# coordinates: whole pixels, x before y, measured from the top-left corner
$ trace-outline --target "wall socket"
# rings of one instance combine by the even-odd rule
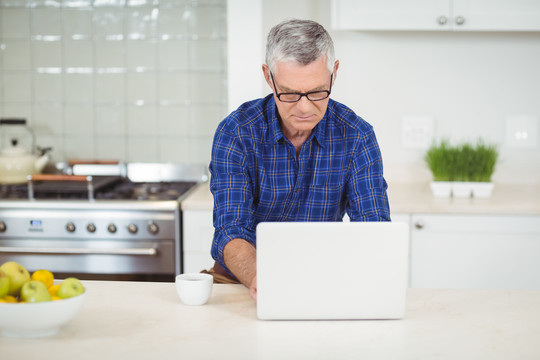
[[[404,116],[402,119],[402,146],[406,148],[426,149],[430,147],[432,144],[434,136],[434,118],[430,116]]]
[[[536,148],[538,145],[538,135],[539,131],[538,126],[538,117],[530,115],[514,115],[506,117],[505,143],[508,148]]]

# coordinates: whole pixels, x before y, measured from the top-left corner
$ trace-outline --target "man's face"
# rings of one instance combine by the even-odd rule
[[[304,96],[297,102],[289,103],[280,101],[277,97],[275,93],[304,93],[323,90],[330,90],[331,74],[327,66],[325,57],[321,57],[316,61],[308,65],[304,65],[293,62],[280,62],[276,63],[276,71],[273,75],[274,83],[273,82],[267,65],[263,65],[263,69],[267,83],[272,88],[277,108],[282,121],[281,125],[284,133],[287,137],[297,135],[301,133],[310,133],[317,124],[323,117],[327,108],[329,98],[318,101],[310,101]],[[336,61],[334,68],[333,79],[335,79],[339,63]]]

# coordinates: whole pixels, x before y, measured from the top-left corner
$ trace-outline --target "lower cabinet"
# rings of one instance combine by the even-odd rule
[[[410,286],[416,288],[460,288],[540,290],[540,216],[455,215],[413,214],[411,220]]]
[[[410,259],[409,286],[416,288],[455,288],[540,290],[540,216],[421,214],[392,213],[392,221],[408,222],[410,230]],[[210,251],[213,235],[212,210],[189,210],[183,212],[183,272],[199,272],[212,266],[214,262],[210,255]]]
[[[183,231],[183,273],[197,273],[202,270],[209,269],[213,266],[214,262],[210,254],[211,246],[213,238],[214,229],[212,220],[213,214],[212,210],[187,210],[182,213],[183,221],[182,227]]]

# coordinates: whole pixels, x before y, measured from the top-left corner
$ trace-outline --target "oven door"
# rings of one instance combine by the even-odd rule
[[[17,261],[32,271],[40,269],[47,269],[51,271],[59,278],[67,276],[76,276],[82,279],[110,280],[173,281],[175,273],[174,253],[175,245],[173,240],[130,241],[114,240],[87,240],[81,239],[71,240],[67,239],[57,240],[40,238],[34,239],[0,240],[0,263],[7,261]]]

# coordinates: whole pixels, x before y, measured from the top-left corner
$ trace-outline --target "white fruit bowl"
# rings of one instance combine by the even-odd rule
[[[70,321],[80,310],[86,298],[86,290],[84,293],[75,297],[60,300],[35,303],[0,303],[0,331],[3,336],[12,337],[22,337],[29,338],[49,336],[58,332],[61,326]]]

